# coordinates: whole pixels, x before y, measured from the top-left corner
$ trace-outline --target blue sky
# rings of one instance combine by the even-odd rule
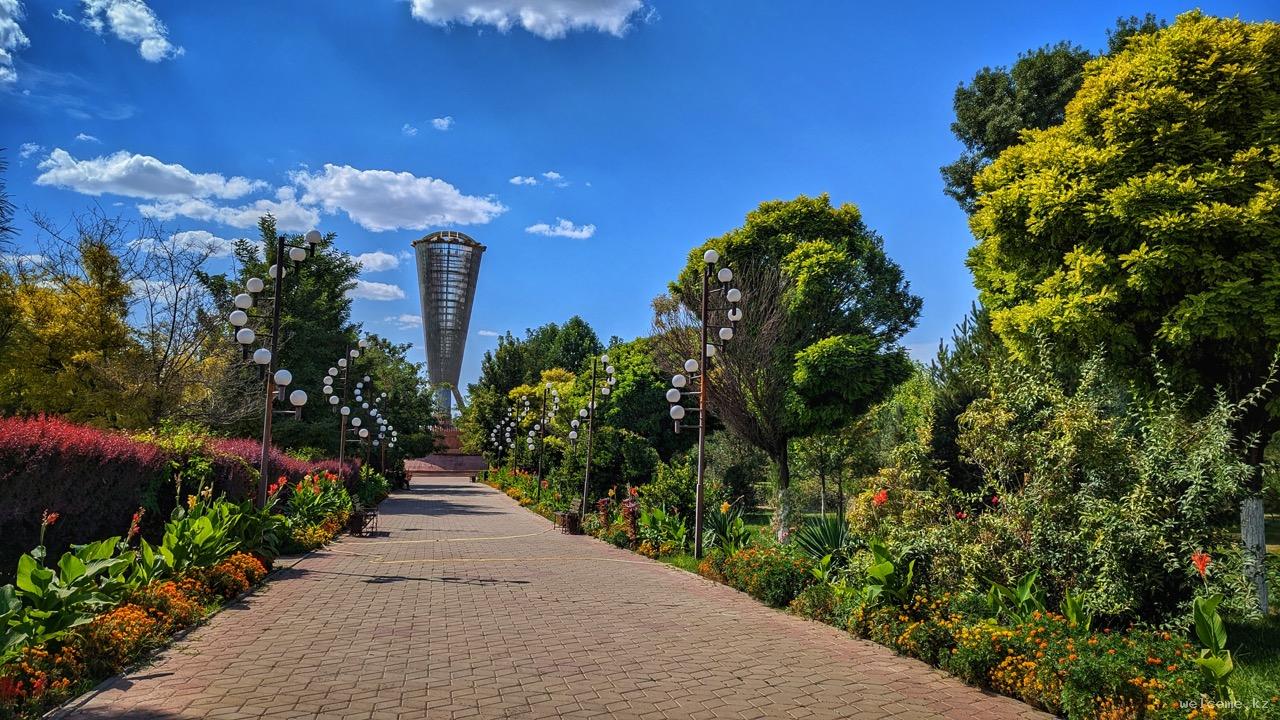
[[[949,130],[953,89],[983,65],[1009,64],[1019,51],[1064,39],[1098,50],[1116,16],[1153,12],[1166,19],[1195,6],[1158,2],[991,3],[895,3],[642,0],[365,0],[354,2],[107,0],[0,0],[0,145],[7,146],[9,191],[19,207],[63,218],[95,204],[130,216],[146,211],[172,231],[224,239],[253,235],[252,217],[268,207],[288,226],[337,232],[341,248],[369,258],[353,315],[371,331],[416,344],[412,358],[423,360],[417,289],[411,262],[400,258],[413,240],[434,229],[459,228],[487,245],[462,380],[471,381],[495,334],[583,315],[603,337],[644,335],[650,328],[650,301],[674,275],[691,247],[736,225],[761,200],[829,192],[835,201],[857,203],[926,304],[918,327],[905,341],[915,356],[925,359],[963,316],[975,294],[963,260],[971,241],[962,211],[943,194],[938,169],[961,151]],[[1199,4],[1205,12],[1259,20],[1277,17],[1274,1]]]

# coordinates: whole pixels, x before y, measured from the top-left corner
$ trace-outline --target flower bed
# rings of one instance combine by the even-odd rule
[[[44,543],[46,533],[60,523],[59,514],[45,512],[39,525],[39,544],[17,560],[17,584],[0,587],[0,717],[31,718],[145,657],[176,633],[196,623],[266,578],[270,561],[282,550],[306,550],[321,546],[342,531],[353,501],[334,473],[312,471],[293,483],[283,475],[273,484],[266,508],[256,509],[250,501],[213,500],[211,486],[197,487],[171,514],[158,545],[151,545],[140,533],[144,511],[140,509],[129,519],[129,533],[74,548],[54,563]],[[367,497],[378,498],[387,480],[366,469],[358,484]],[[275,507],[284,498],[283,513]]]
[[[175,488],[175,479],[183,481],[188,491],[200,483],[209,486],[214,495],[236,500],[252,497],[256,488],[261,447],[259,440],[207,438],[183,429],[169,435],[150,433],[134,437],[46,416],[0,418],[0,583],[6,578],[8,570],[23,552],[37,543],[42,509],[56,510],[62,518],[56,538],[51,539],[50,551],[55,554],[75,544],[125,532],[132,513],[140,505],[149,508],[148,521],[142,528],[143,535],[155,541],[162,525],[152,520],[169,516],[181,488]],[[272,447],[271,464],[278,474],[295,483],[314,469],[337,473],[337,461],[302,462]],[[348,461],[343,472],[349,483],[359,476],[359,462]]]

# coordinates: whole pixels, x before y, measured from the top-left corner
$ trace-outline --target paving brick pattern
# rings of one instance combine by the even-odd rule
[[[379,538],[347,538],[278,572],[271,583],[175,644],[151,665],[114,680],[55,715],[79,718],[327,718],[396,720],[406,718],[737,718],[1048,718],[1015,700],[983,693],[918,662],[831,628],[769,609],[737,591],[588,538],[566,536],[489,487],[456,479],[421,479],[383,503]]]

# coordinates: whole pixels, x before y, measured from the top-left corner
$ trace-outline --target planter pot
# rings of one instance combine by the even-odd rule
[[[348,519],[347,528],[348,532],[353,535],[358,535],[362,533],[368,521],[366,512],[360,511],[353,511]]]

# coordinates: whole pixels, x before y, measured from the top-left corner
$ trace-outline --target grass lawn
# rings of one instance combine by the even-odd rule
[[[1231,685],[1240,701],[1247,704],[1255,702],[1262,704],[1280,703],[1280,618],[1272,617],[1266,622],[1260,621],[1248,623],[1228,623],[1228,643],[1236,663],[1237,671],[1231,679]]]
[[[692,554],[688,554],[682,553],[682,554],[663,557],[660,561],[696,574],[699,561],[694,558]]]

